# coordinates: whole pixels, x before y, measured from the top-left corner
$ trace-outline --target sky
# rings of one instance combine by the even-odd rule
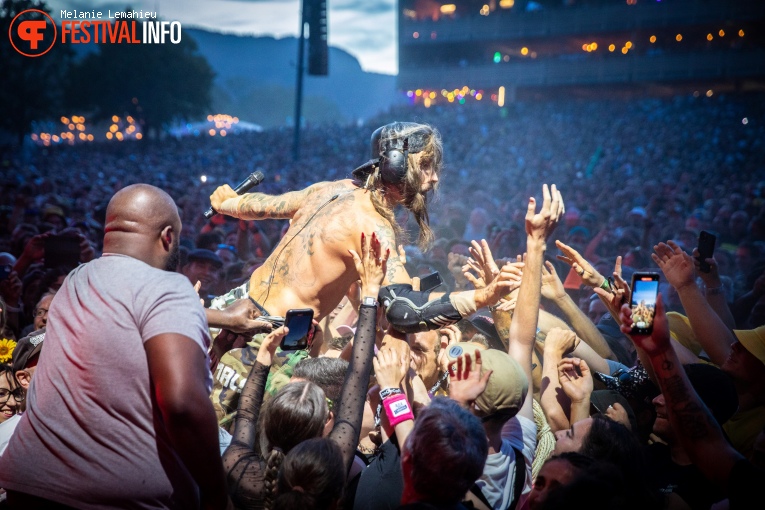
[[[60,19],[60,9],[101,10],[106,17],[106,10],[123,11],[128,4],[133,10],[156,11],[163,20],[181,22],[184,28],[202,28],[213,31],[242,35],[271,36],[278,38],[298,35],[300,0],[64,0],[47,0],[47,4],[52,11],[54,19]],[[329,44],[342,49],[356,57],[365,71],[396,75],[398,71],[397,48],[396,0],[328,0]]]

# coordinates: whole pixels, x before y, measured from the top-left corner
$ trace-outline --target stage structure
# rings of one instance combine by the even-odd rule
[[[398,13],[399,63],[398,87],[417,103],[436,104],[477,100],[510,101],[517,97],[549,96],[562,93],[577,96],[600,96],[604,93],[668,94],[734,90],[765,90],[765,2],[746,0],[596,0],[580,1],[478,0],[400,0]]]

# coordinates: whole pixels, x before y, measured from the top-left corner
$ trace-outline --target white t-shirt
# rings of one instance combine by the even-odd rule
[[[524,417],[516,416],[505,423],[501,432],[502,444],[499,452],[488,455],[482,476],[475,482],[494,510],[505,510],[512,501],[516,474],[516,463],[514,447],[521,451],[525,459],[525,466],[526,476],[522,495],[531,491],[532,465],[535,453],[537,429],[534,421]]]
[[[10,440],[14,433],[21,417],[21,413],[18,413],[0,424],[0,456],[2,456],[6,449]]]
[[[189,337],[189,349],[200,349],[206,357],[210,341],[204,311],[189,280],[181,274],[159,270],[129,256],[108,254],[77,268],[69,274],[51,303],[45,342],[27,397],[27,409],[21,417],[13,438],[0,461],[0,487],[26,493],[79,508],[91,509],[129,505],[133,508],[197,508],[199,504],[198,487],[173,447],[153,395],[144,342],[160,334],[173,333]],[[208,390],[212,387],[211,373],[207,372],[206,382]]]

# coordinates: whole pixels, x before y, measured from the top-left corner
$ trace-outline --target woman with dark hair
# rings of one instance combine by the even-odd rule
[[[277,495],[271,507],[274,510],[312,510],[335,509],[340,499],[345,479],[345,468],[341,451],[335,442],[327,438],[314,438],[303,441],[292,449],[285,457],[278,475],[277,488]]]
[[[353,460],[360,432],[363,411],[374,352],[378,292],[387,268],[388,252],[383,253],[379,240],[374,235],[362,237],[362,254],[351,251],[360,278],[362,300],[350,364],[346,376],[334,423],[329,421],[329,410],[324,392],[315,384],[303,381],[287,384],[261,410],[266,381],[276,348],[287,331],[285,327],[278,328],[264,339],[241,395],[232,443],[222,456],[231,497],[237,508],[271,508],[279,493],[278,474],[291,451],[306,440],[325,436],[337,445],[342,457],[342,478],[337,481],[340,486],[325,491],[342,490],[346,476]],[[324,489],[321,494],[316,494],[317,501],[325,499]],[[286,469],[297,470],[297,464],[292,464]],[[303,460],[296,455],[293,463],[299,463]]]
[[[619,472],[617,479],[623,481],[624,488],[621,492],[629,491],[628,501],[639,503],[634,508],[659,508],[663,506],[661,496],[656,489],[651,488],[647,474],[647,463],[642,445],[635,434],[624,425],[602,414],[595,414],[587,418],[573,423],[570,428],[556,432],[556,445],[553,453],[576,452],[592,458],[597,461],[602,461],[611,466],[610,470]]]

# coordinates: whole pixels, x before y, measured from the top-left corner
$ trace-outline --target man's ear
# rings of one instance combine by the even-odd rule
[[[166,251],[170,251],[170,246],[172,245],[173,237],[175,234],[173,227],[168,225],[161,231],[160,238],[164,248]]]
[[[31,382],[31,375],[29,371],[25,369],[23,369],[16,372],[15,376],[20,385],[26,390],[28,390]]]

